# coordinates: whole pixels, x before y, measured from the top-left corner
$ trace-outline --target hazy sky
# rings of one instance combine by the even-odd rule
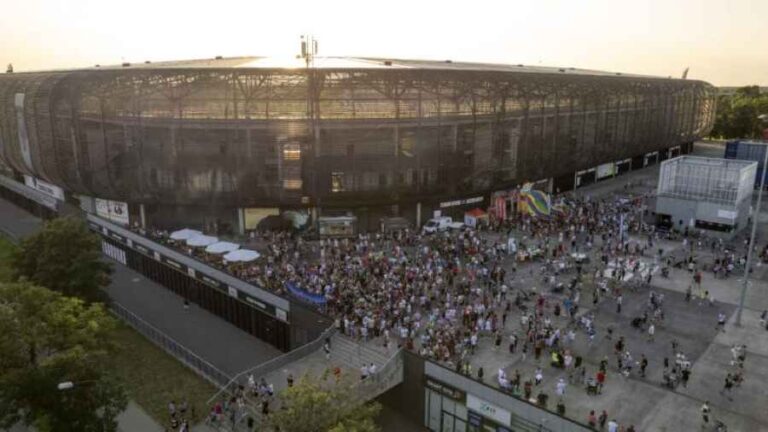
[[[411,0],[347,1],[311,0],[239,1],[229,0],[0,0],[0,66],[12,62],[17,71],[85,66],[131,62],[247,55],[296,55],[300,34],[311,33],[320,41],[320,55],[353,55],[383,57],[443,59],[589,68],[677,77],[690,65],[689,78],[703,79],[717,85],[768,84],[768,0],[513,0],[499,1],[465,0],[459,1]]]

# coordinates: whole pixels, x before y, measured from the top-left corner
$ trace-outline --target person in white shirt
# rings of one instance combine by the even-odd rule
[[[561,397],[564,395],[567,385],[564,379],[560,377],[556,385],[556,391],[557,395]]]
[[[618,432],[619,426],[619,425],[614,418],[612,420],[608,422],[608,432]]]

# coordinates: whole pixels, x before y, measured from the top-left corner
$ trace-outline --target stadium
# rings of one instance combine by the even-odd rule
[[[0,159],[18,180],[26,179],[27,184],[60,187],[67,199],[77,199],[86,210],[104,203],[122,213],[113,221],[157,227],[213,227],[221,233],[256,229],[261,220],[287,212],[307,216],[298,220],[315,220],[320,216],[351,216],[360,230],[378,229],[382,217],[401,216],[418,226],[436,213],[455,216],[475,207],[488,208],[493,195],[532,181],[544,191],[565,191],[690,151],[693,142],[708,133],[714,121],[716,89],[707,82],[567,68],[368,58],[317,57],[309,67],[301,58],[283,60],[263,57],[220,58],[216,59],[102,66],[76,70],[3,74],[0,78]]]

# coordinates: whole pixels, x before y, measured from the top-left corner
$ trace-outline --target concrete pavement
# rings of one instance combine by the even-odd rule
[[[648,342],[646,334],[628,325],[631,318],[638,316],[648,297],[648,287],[634,293],[625,291],[623,310],[618,315],[612,298],[605,299],[596,308],[591,305],[590,288],[582,292],[581,310],[594,312],[596,316],[597,337],[593,346],[589,346],[584,332],[579,332],[571,350],[584,357],[588,377],[595,375],[601,359],[608,355],[608,379],[601,395],[588,396],[583,386],[576,382],[569,384],[564,396],[567,416],[585,423],[590,410],[607,411],[609,419],[615,418],[624,426],[634,425],[637,431],[700,431],[701,423],[700,409],[705,400],[709,400],[713,418],[721,420],[733,431],[768,431],[768,395],[764,384],[768,378],[768,332],[759,326],[759,313],[768,308],[768,265],[756,266],[746,299],[743,326],[733,326],[741,289],[742,273],[738,272],[727,279],[715,279],[710,272],[703,272],[702,288],[713,294],[715,301],[714,307],[698,301],[686,302],[684,293],[693,280],[688,270],[672,269],[668,279],[655,274],[650,289],[665,296],[665,322],[657,328],[654,342]],[[524,380],[531,378],[536,367],[542,367],[544,380],[533,392],[534,397],[540,390],[550,394],[549,405],[552,410],[557,402],[555,386],[559,378],[568,379],[568,373],[549,366],[549,356],[543,353],[540,362],[534,359],[531,351],[524,361],[520,352],[509,354],[506,339],[501,350],[493,351],[491,337],[481,338],[480,348],[471,360],[475,370],[480,366],[484,367],[487,383],[496,386],[498,368],[503,368],[508,376],[518,369]],[[580,189],[578,195],[597,197],[612,193],[645,192],[654,190],[658,168],[653,167]],[[661,375],[664,356],[674,361],[671,344],[672,339],[678,340],[681,349],[693,364],[691,377],[687,387],[679,386],[673,390],[661,386]],[[617,373],[613,344],[618,336],[625,336],[627,348],[636,361],[644,353],[649,361],[646,378],[640,378],[636,367],[628,380]],[[736,344],[746,344],[745,382],[733,392],[733,401],[720,394],[726,373],[732,371],[730,347]],[[521,267],[517,274],[525,277],[512,285],[529,287],[542,284],[533,277],[527,277],[527,267]],[[505,334],[515,330],[520,337],[519,311],[513,310],[508,319]],[[665,252],[683,253],[681,242],[661,241]],[[760,219],[758,245],[764,244],[768,217],[764,212]],[[721,310],[729,318],[724,333],[716,330],[717,315]],[[719,149],[707,145],[702,153],[709,156],[721,156]],[[613,341],[606,341],[606,328],[610,324],[614,329]],[[697,252],[702,262],[708,259],[705,248]]]

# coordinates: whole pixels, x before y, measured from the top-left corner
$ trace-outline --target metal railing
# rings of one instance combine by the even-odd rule
[[[361,403],[371,401],[403,381],[404,369],[403,348],[399,348],[375,374],[355,385],[355,391],[358,395],[357,400]]]
[[[336,330],[333,326],[329,327],[314,340],[302,346],[263,363],[241,372],[226,382],[218,385],[221,388],[207,401],[208,405],[212,403],[224,393],[233,393],[236,386],[246,384],[248,376],[252,374],[255,377],[263,377],[270,373],[311,354],[320,349],[326,339],[332,337]]]
[[[194,371],[199,375],[218,387],[225,385],[232,380],[229,376],[182,345],[177,342],[167,335],[116,302],[110,303],[110,311],[117,317],[162,349],[183,363]]]

